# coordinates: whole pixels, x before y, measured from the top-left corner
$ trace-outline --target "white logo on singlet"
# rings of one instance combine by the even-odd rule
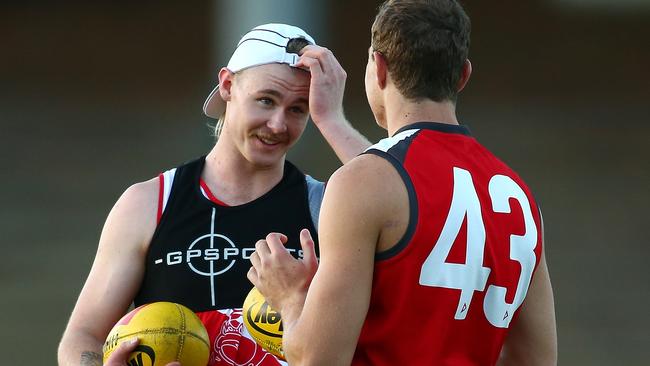
[[[216,209],[213,208],[212,211],[210,232],[199,237],[192,242],[185,251],[178,251],[168,252],[165,256],[154,261],[156,265],[163,264],[170,266],[181,265],[186,264],[191,271],[201,276],[205,276],[210,278],[211,295],[212,306],[216,306],[215,295],[215,283],[214,278],[226,272],[232,268],[238,260],[249,260],[251,255],[255,251],[255,247],[238,248],[231,239],[224,235],[218,234],[214,232],[215,224],[215,217]],[[303,258],[303,251],[287,248],[288,251],[293,254],[297,253],[298,258]]]

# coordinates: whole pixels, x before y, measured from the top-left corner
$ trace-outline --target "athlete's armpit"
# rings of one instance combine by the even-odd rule
[[[95,352],[88,351],[84,351],[81,355],[80,364],[82,366],[101,366],[103,362],[102,357],[102,355]]]

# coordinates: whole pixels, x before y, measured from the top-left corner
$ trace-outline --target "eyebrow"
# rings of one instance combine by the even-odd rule
[[[284,97],[283,94],[278,91],[274,89],[264,89],[257,92],[264,94],[269,94],[281,99],[282,98]],[[301,97],[296,100],[297,103],[302,103],[308,105],[309,105],[309,102],[307,98],[306,98]]]

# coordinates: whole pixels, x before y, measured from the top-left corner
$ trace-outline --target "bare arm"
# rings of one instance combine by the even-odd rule
[[[147,247],[155,228],[158,187],[157,178],[146,182],[137,184],[127,189],[113,207],[104,225],[93,265],[70,318],[58,349],[58,365],[102,365],[102,345],[108,333],[117,320],[126,313],[138,289],[144,270],[144,259]]]
[[[525,300],[520,311],[519,318],[510,330],[502,350],[498,366],[520,365],[543,366],[557,365],[557,336],[553,294],[548,269],[546,264],[545,255],[543,250],[539,266],[533,278]]]
[[[270,304],[282,314],[284,328],[283,345],[288,362],[292,365],[349,365],[353,357],[360,332],[367,313],[371,294],[375,251],[388,213],[393,213],[392,197],[400,197],[387,194],[385,186],[394,187],[388,182],[390,178],[399,179],[396,172],[380,168],[382,164],[389,164],[378,158],[364,155],[352,161],[338,170],[328,182],[319,223],[320,263],[310,286],[307,281],[296,281],[295,263],[290,260],[277,260],[277,243],[270,243],[268,253],[265,246],[258,247],[259,261],[256,256],[250,257],[255,269],[248,275],[251,280],[266,297]],[[299,277],[303,278],[310,271],[303,271]],[[301,285],[291,289],[291,285],[297,282]],[[277,283],[287,283],[285,287]]]
[[[307,46],[301,52],[301,58],[297,65],[309,68],[311,73],[309,104],[311,117],[320,132],[339,158],[344,164],[362,152],[372,144],[346,120],[343,110],[343,97],[347,75],[331,51],[325,48],[317,46]]]
[[[316,124],[322,134],[330,146],[344,165],[371,145],[367,138],[359,132],[341,115],[340,119],[329,122],[324,122]]]

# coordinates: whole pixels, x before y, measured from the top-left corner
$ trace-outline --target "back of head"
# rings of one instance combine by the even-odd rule
[[[372,27],[372,36],[371,45],[374,51],[380,52],[386,60],[391,78],[399,91],[407,98],[416,100],[425,98],[438,102],[448,100],[456,102],[458,85],[464,63],[468,56],[470,37],[470,20],[460,4],[455,0],[387,0],[380,7]]]

